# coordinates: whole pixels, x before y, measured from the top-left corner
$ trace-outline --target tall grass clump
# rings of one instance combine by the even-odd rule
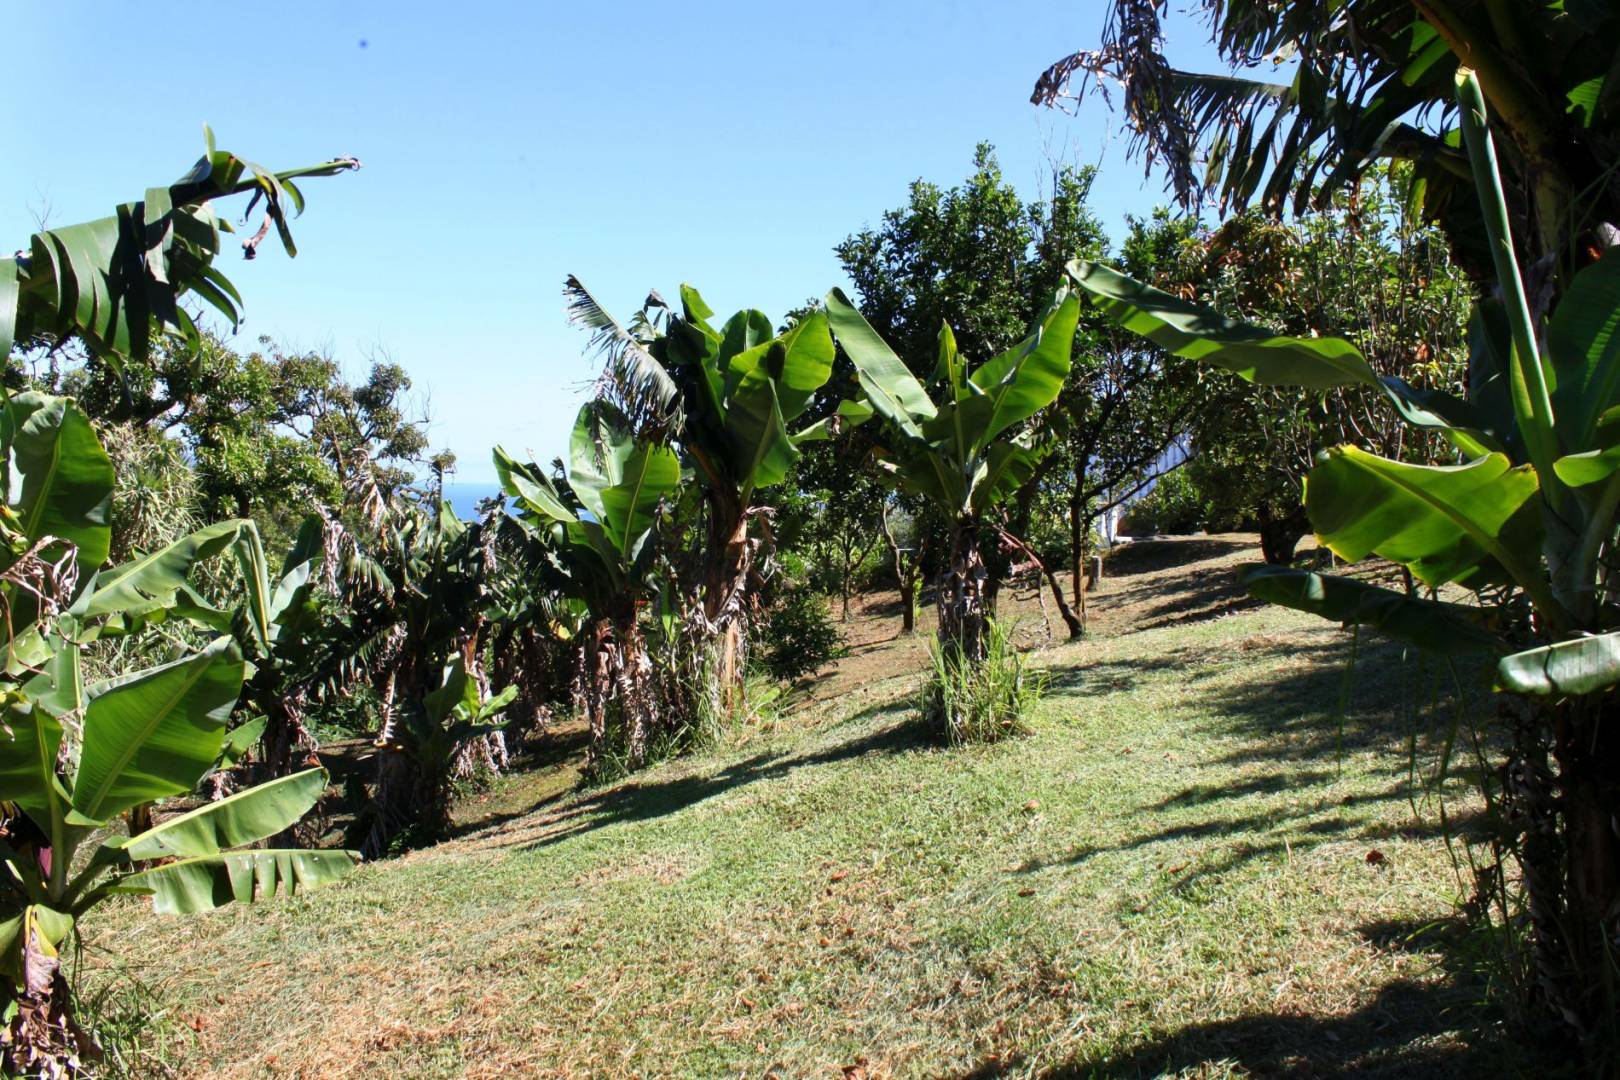
[[[1045,691],[1045,674],[1031,671],[1011,640],[1011,634],[995,620],[988,620],[987,652],[981,663],[964,662],[959,652],[936,639],[930,642],[931,669],[917,704],[925,724],[951,746],[975,743],[992,743],[1028,732],[1027,715]]]

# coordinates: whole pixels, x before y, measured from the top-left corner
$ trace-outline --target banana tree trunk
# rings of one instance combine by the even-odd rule
[[[408,724],[401,724],[398,709],[418,708],[422,695],[421,664],[407,652],[398,657],[383,682],[380,733],[374,742],[377,770],[368,812],[370,822],[361,851],[367,859],[386,855],[398,836],[414,830],[423,838],[436,839],[449,828],[450,820],[446,800],[439,797],[442,779],[431,774],[413,747]]]
[[[60,968],[60,959],[25,945],[23,952],[24,983],[16,994],[14,1015],[0,1032],[0,1075],[23,1077],[75,1077],[93,1074],[86,1067],[102,1059],[102,1053],[92,1036],[76,1022],[72,991]]]
[[[267,722],[261,741],[261,760],[257,775],[268,781],[289,775],[298,769],[302,760],[319,749],[318,742],[302,721],[308,697],[303,687],[291,691],[276,688],[257,697],[265,704]]]
[[[504,733],[500,730],[461,741],[454,751],[451,773],[455,779],[467,779],[483,771],[498,775],[510,766],[510,755]],[[463,664],[477,686],[480,700],[485,700],[492,696],[491,684],[482,659],[482,652],[479,646],[479,632],[485,621],[480,617],[461,648]]]
[[[703,613],[712,640],[709,644],[714,650],[714,673],[721,706],[728,709],[736,705],[741,695],[747,663],[746,614],[747,583],[753,567],[757,544],[748,537],[748,509],[735,500],[716,498],[711,505],[710,546],[711,556],[703,587]]]
[[[1309,532],[1310,526],[1303,506],[1299,506],[1281,518],[1275,518],[1266,513],[1262,515],[1260,523],[1260,535],[1263,559],[1268,565],[1290,565],[1294,558],[1298,542]]]
[[[979,664],[987,656],[989,608],[987,594],[988,573],[980,549],[978,520],[963,517],[953,526],[950,561],[941,579],[937,600],[940,640],[947,653],[966,663]]]
[[[573,692],[577,712],[588,719],[591,734],[587,769],[600,764],[609,753],[619,752],[632,770],[645,764],[655,735],[660,731],[662,712],[648,646],[633,610],[613,618],[598,619],[581,640]]]
[[[1537,995],[1553,1015],[1595,1056],[1614,1053],[1620,1045],[1620,962],[1615,945],[1620,939],[1620,729],[1620,710],[1612,702],[1577,699],[1528,709],[1529,737],[1520,739],[1520,750],[1504,771],[1504,806],[1520,842],[1518,856],[1530,914],[1530,941]]]

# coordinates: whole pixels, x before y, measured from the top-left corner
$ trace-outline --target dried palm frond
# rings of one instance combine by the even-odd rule
[[[661,438],[678,429],[684,419],[680,389],[664,367],[646,348],[658,337],[661,314],[668,307],[654,291],[628,329],[610,315],[575,275],[568,275],[564,289],[569,321],[590,331],[588,348],[603,358],[603,368],[593,386],[594,394],[619,406],[631,420],[639,438]]]

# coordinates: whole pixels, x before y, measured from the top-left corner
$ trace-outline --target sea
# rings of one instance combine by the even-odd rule
[[[449,482],[444,485],[444,497],[450,502],[457,516],[465,520],[472,520],[478,517],[477,507],[480,502],[501,494],[501,486],[495,483],[477,483]]]

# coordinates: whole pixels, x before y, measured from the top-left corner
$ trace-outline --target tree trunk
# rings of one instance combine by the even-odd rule
[[[266,727],[261,737],[259,767],[253,774],[258,782],[280,778],[297,771],[296,765],[318,751],[319,743],[303,722],[308,692],[301,686],[294,689],[269,685],[263,692],[248,695],[250,699],[261,703],[267,717]]]
[[[973,518],[960,518],[953,528],[951,556],[948,567],[941,580],[937,600],[940,640],[947,653],[964,662],[975,664],[981,663],[987,654],[989,609],[987,598],[987,572],[979,544],[979,523]]]
[[[886,503],[881,510],[882,533],[891,553],[902,610],[902,634],[909,634],[915,632],[915,615],[917,571],[920,565],[920,553],[916,553],[909,567],[906,562],[903,552],[889,524],[887,514],[888,508]]]
[[[22,1077],[75,1077],[86,1075],[85,1064],[101,1060],[103,1054],[93,1039],[76,1021],[71,990],[60,969],[60,958],[25,946],[22,962],[24,969],[24,988],[15,1001],[15,1014],[0,1032],[0,1075]]]
[[[1304,506],[1296,508],[1283,518],[1275,519],[1266,514],[1262,515],[1260,523],[1260,537],[1263,557],[1265,562],[1272,565],[1286,565],[1292,563],[1299,540],[1309,532],[1309,523]]]
[[[721,707],[729,709],[739,704],[746,667],[746,589],[757,545],[749,539],[747,507],[717,499],[711,505],[710,545],[711,557],[703,588],[703,613],[714,650],[714,671]]]
[[[1083,575],[1085,554],[1087,546],[1084,525],[1083,501],[1080,496],[1080,489],[1083,478],[1083,469],[1077,466],[1074,481],[1075,488],[1069,500],[1069,520],[1071,551],[1071,588],[1074,598],[1074,608],[1078,611],[1083,626],[1085,620],[1084,607],[1084,582]]]
[[[1533,704],[1523,710],[1519,747],[1503,774],[1505,811],[1520,842],[1518,855],[1530,916],[1530,950],[1536,985],[1532,993],[1581,1045],[1595,1070],[1620,1066],[1620,1000],[1614,943],[1620,936],[1620,757],[1620,708],[1611,700],[1574,699],[1552,705]],[[1556,777],[1548,766],[1556,762]]]
[[[400,709],[421,709],[422,688],[419,677],[423,666],[409,653],[399,656],[384,680],[381,710],[382,725],[374,743],[377,763],[376,779],[368,809],[370,821],[361,850],[366,859],[385,856],[398,837],[409,832],[416,843],[439,839],[451,826],[447,803],[440,793],[446,777],[422,757],[407,724],[400,724]]]

